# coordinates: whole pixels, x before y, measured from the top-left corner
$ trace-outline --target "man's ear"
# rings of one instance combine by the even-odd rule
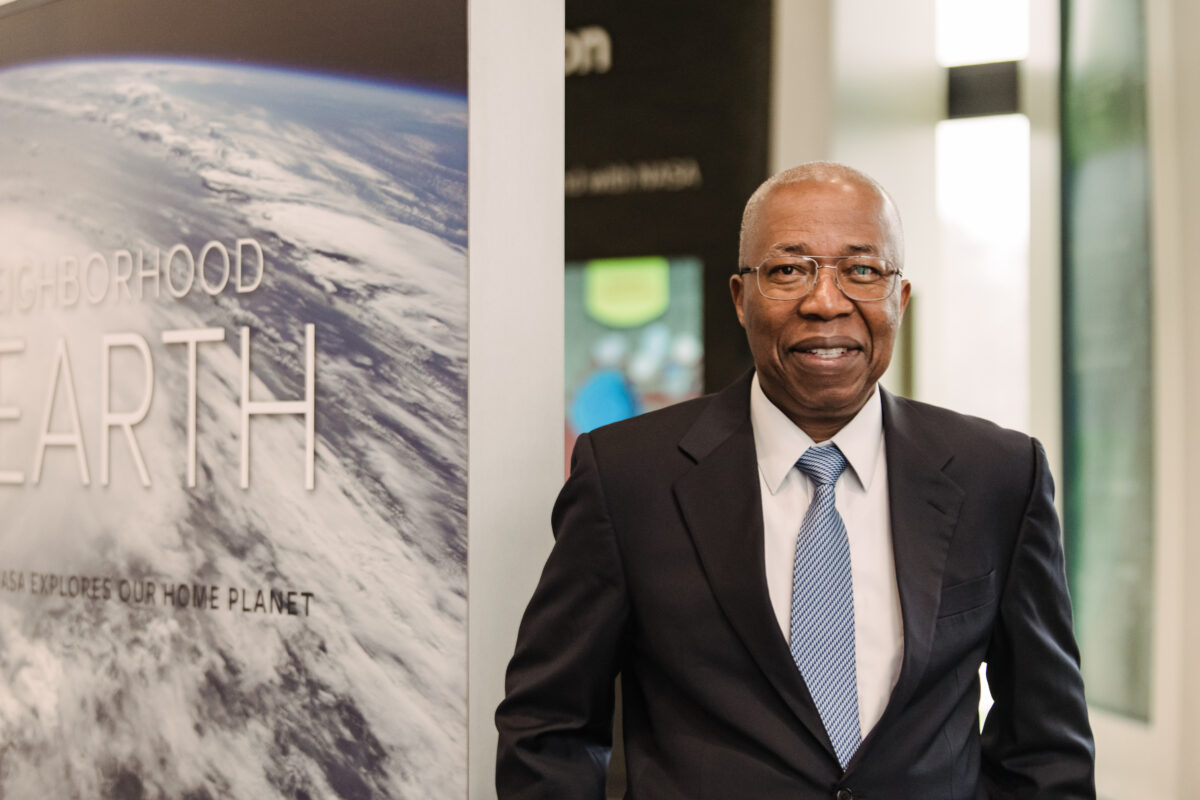
[[[745,285],[744,276],[738,273],[733,273],[730,278],[730,287],[732,299],[739,322],[744,328],[743,294],[745,290]]]

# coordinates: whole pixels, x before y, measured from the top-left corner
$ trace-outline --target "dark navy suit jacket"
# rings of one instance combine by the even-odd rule
[[[602,797],[611,736],[614,676],[622,674],[627,797],[654,800],[857,798],[868,800],[973,800],[977,798],[1094,798],[1092,744],[1066,586],[1060,533],[1045,456],[1037,441],[982,420],[882,393],[892,530],[904,632],[903,666],[885,711],[843,773],[771,608],[765,577],[762,515],[746,376],[722,392],[597,430],[578,439],[572,469],[553,511],[554,547],[521,625],[497,722],[500,733],[496,786],[502,799],[597,800]],[[978,667],[985,660],[994,705],[980,733]]]

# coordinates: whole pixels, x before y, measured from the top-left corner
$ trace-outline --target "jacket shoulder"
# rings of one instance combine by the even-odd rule
[[[990,420],[918,401],[889,395],[885,407],[885,426],[900,432],[909,441],[921,442],[926,449],[951,455],[954,463],[951,472],[964,470],[992,475],[1007,473],[1019,481],[1033,469],[1036,457],[1043,458],[1041,445],[1028,434],[1001,426]]]

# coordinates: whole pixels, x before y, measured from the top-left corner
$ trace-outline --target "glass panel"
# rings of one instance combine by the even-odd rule
[[[1152,663],[1151,619],[1154,588],[1153,423],[1153,375],[1148,152],[1147,148],[1145,39],[1142,3],[1125,0],[1077,0],[1064,4],[1063,117],[1064,374],[1065,516],[1070,578],[1089,700],[1092,704],[1137,719],[1148,720]]]

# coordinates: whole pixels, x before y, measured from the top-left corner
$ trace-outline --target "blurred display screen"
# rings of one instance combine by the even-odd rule
[[[702,263],[698,258],[652,256],[567,262],[565,277],[566,434],[568,449],[580,433],[701,394],[703,369]]]

